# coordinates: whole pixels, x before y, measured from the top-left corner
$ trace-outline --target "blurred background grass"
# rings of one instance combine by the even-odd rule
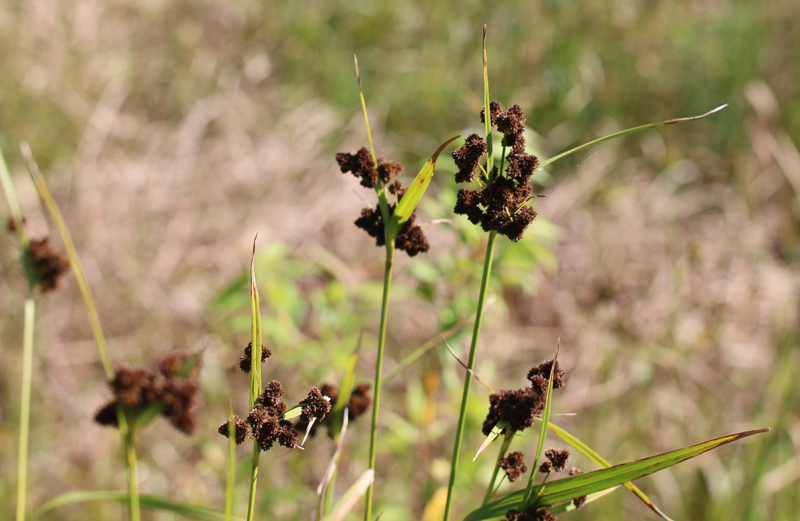
[[[265,334],[274,353],[265,374],[283,381],[289,401],[303,398],[309,385],[338,380],[361,329],[367,328],[358,376],[371,381],[383,255],[352,222],[372,195],[337,171],[333,154],[366,144],[351,59],[357,52],[379,154],[404,163],[410,176],[445,138],[478,130],[481,89],[480,44],[482,24],[488,24],[491,98],[521,105],[527,115],[528,139],[545,158],[578,143],[645,122],[698,114],[727,102],[731,106],[707,120],[645,132],[570,157],[539,173],[539,217],[522,243],[501,242],[491,305],[478,357],[479,375],[495,388],[521,386],[527,368],[551,355],[559,336],[570,381],[554,410],[577,413],[556,421],[616,463],[748,428],[770,426],[774,431],[642,480],[638,485],[675,519],[796,519],[800,510],[798,296],[800,157],[800,6],[794,0],[670,2],[405,2],[330,2],[29,0],[8,2],[0,12],[0,144],[9,162],[33,238],[48,233],[47,221],[24,171],[17,143],[28,140],[69,223],[98,302],[115,364],[146,364],[168,349],[207,349],[200,433],[188,439],[160,422],[141,438],[142,490],[222,508],[225,443],[216,432],[229,397],[244,415],[248,382],[235,365],[248,340],[247,267],[251,238],[259,232],[258,274],[265,303]],[[62,290],[41,298],[34,380],[29,507],[69,490],[124,487],[118,436],[91,423],[92,414],[109,397],[75,281],[68,278]],[[385,519],[436,519],[446,481],[462,373],[441,345],[389,383],[385,392],[376,507]],[[445,156],[422,210],[422,220],[449,218],[453,223],[426,227],[433,251],[411,262],[400,256],[389,327],[388,368],[424,342],[473,312],[484,244],[482,235],[453,214],[452,160]],[[13,509],[24,284],[12,235],[2,234],[0,300],[0,512]],[[272,451],[263,455],[261,510],[272,519],[308,519],[332,445],[318,436],[302,452]],[[568,517],[601,520],[654,517],[632,495],[618,492]],[[493,455],[462,466],[455,514],[470,511],[488,481]],[[353,427],[338,485],[350,483],[366,468],[367,421]],[[119,505],[93,504],[61,508],[46,519],[113,519],[122,516]],[[485,392],[476,386],[465,446],[477,448],[487,405]],[[246,473],[243,453],[237,497],[245,511]],[[531,454],[535,441],[529,435],[514,446]],[[586,471],[592,465],[575,454],[572,462]],[[450,341],[462,353],[468,334]],[[153,512],[148,519],[173,519]]]

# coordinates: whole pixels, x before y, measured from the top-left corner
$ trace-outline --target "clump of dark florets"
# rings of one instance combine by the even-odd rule
[[[377,159],[377,171],[378,177],[382,180],[384,184],[388,185],[394,177],[402,174],[404,167],[398,163],[390,161],[386,161],[382,158]]]
[[[522,431],[533,424],[535,416],[540,415],[544,409],[546,401],[546,392],[552,361],[546,361],[530,370],[528,377],[532,384],[522,389],[512,390],[505,390],[489,395],[490,407],[482,428],[483,434],[488,436],[496,425],[502,421],[507,423],[506,429],[514,431]],[[556,362],[556,370],[554,376],[554,388],[563,387],[563,380],[565,375]],[[543,380],[539,377],[543,374],[545,375]]]
[[[557,361],[555,363],[555,370],[552,371],[553,364],[553,360],[548,360],[530,369],[527,378],[531,383],[532,387],[542,394],[546,393],[551,372],[553,372],[553,388],[557,389],[564,386],[565,371],[562,369]]]
[[[244,352],[239,361],[239,367],[243,372],[248,373],[252,370],[252,341],[244,348]],[[261,362],[264,363],[268,358],[272,356],[272,352],[267,348],[262,345],[261,358]]]
[[[33,285],[38,285],[44,291],[49,291],[57,288],[62,274],[66,271],[69,266],[69,262],[64,255],[52,249],[49,243],[49,238],[46,237],[39,240],[30,240],[28,246],[24,252],[23,261],[28,278]]]
[[[331,402],[330,398],[322,394],[317,387],[313,387],[304,401],[300,402],[303,406],[301,418],[311,421],[313,419],[322,420],[331,409]]]
[[[538,510],[536,509],[532,508],[525,512],[514,509],[511,509],[506,512],[506,521],[557,521],[557,517],[548,511],[543,509]]]
[[[109,384],[115,398],[103,406],[95,415],[95,422],[105,426],[118,426],[118,407],[121,407],[129,421],[135,421],[148,407],[159,404],[161,408],[161,414],[177,429],[186,434],[192,434],[196,429],[196,419],[195,412],[200,404],[200,388],[198,380],[200,364],[199,359],[190,367],[185,366],[192,358],[192,354],[178,352],[169,354],[162,358],[158,365],[158,371],[154,372],[139,368],[122,368],[116,371],[115,376]],[[180,374],[185,370],[186,375]]]
[[[403,225],[395,241],[395,248],[404,251],[411,257],[429,251],[430,246],[420,226],[416,225],[416,210],[414,210],[407,221]],[[385,246],[385,226],[381,211],[379,207],[371,208],[363,208],[361,215],[354,224],[376,239],[376,246]],[[389,190],[398,196],[401,201],[406,189],[396,182],[389,186]],[[396,205],[389,205],[389,214],[393,214]]]
[[[464,145],[454,150],[451,154],[455,163],[459,170],[456,176],[456,182],[461,183],[472,182],[475,178],[475,174],[479,167],[480,160],[487,150],[487,145],[478,135],[473,133],[466,138]]]
[[[291,422],[282,418],[280,414],[274,414],[277,409],[270,407],[266,407],[260,403],[257,403],[250,412],[247,418],[247,422],[251,427],[252,434],[262,451],[266,451],[272,448],[275,441],[288,448],[293,448],[297,447],[297,434],[292,428]],[[285,410],[285,403],[282,408]]]
[[[491,126],[495,126],[497,123],[497,118],[503,111],[502,104],[498,101],[490,101]],[[485,107],[481,109],[481,122],[485,124]]]
[[[247,423],[239,417],[234,415],[232,418],[235,431],[235,443],[238,445],[244,442],[249,432],[249,427]],[[219,426],[218,432],[225,437],[230,438],[230,422],[226,421]]]
[[[522,452],[515,452],[510,454],[505,458],[501,459],[498,465],[505,470],[507,478],[511,482],[515,482],[519,481],[523,473],[527,471],[527,467],[524,463],[524,458]]]
[[[543,453],[548,460],[542,462],[539,468],[539,472],[545,473],[556,472],[563,472],[566,468],[566,464],[570,456],[569,450],[563,449],[550,448]]]
[[[361,185],[370,188],[374,187],[377,183],[378,179],[378,173],[375,169],[375,164],[372,159],[370,152],[366,147],[362,147],[356,154],[344,153],[340,153],[336,155],[336,159],[340,167],[342,173],[351,173],[356,177],[361,178]]]
[[[502,173],[495,165],[489,180],[482,172],[479,179],[486,185],[477,190],[460,189],[458,195],[454,213],[466,216],[474,224],[480,224],[483,230],[489,232],[494,231],[516,242],[522,238],[525,230],[536,217],[536,212],[526,205],[531,198],[530,178],[539,166],[538,158],[525,153],[525,142],[524,138],[525,118],[520,105],[514,105],[507,111],[503,112],[499,102],[494,101],[490,103],[491,121],[503,135],[502,146],[511,148],[505,158],[506,170]],[[486,153],[487,145],[477,134],[471,134],[464,145],[453,152],[453,157],[459,170],[455,178],[458,183],[473,181],[480,164],[481,157]]]
[[[368,410],[371,404],[371,397],[369,396],[370,384],[366,383],[361,383],[351,392],[347,406],[348,414],[348,420],[351,422]],[[325,383],[320,389],[321,394],[330,398],[331,407],[335,406],[339,398],[339,390],[335,385]],[[329,435],[332,437],[337,433],[332,432],[332,416],[326,415],[325,417],[316,421],[311,428],[310,435],[314,437],[319,426],[324,426],[327,430]],[[306,432],[310,422],[302,414],[295,426],[295,430],[302,432]]]

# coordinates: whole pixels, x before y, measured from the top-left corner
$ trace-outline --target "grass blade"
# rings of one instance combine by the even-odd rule
[[[331,511],[324,519],[324,521],[341,521],[347,514],[360,497],[364,495],[367,490],[374,480],[374,470],[370,469],[363,473],[361,477],[352,485],[344,495],[334,506]]]
[[[251,303],[251,364],[250,409],[254,407],[261,390],[261,378],[262,336],[260,306],[255,274],[255,258],[257,233],[253,243],[253,249],[251,258],[250,277]],[[254,441],[251,463],[250,489],[249,494],[247,521],[253,521],[255,512],[255,503],[260,455],[261,451],[257,441]]]
[[[234,416],[233,405],[229,399],[227,407],[228,413],[228,451],[227,457],[228,459],[225,499],[225,521],[232,521],[233,517],[233,506],[235,483],[236,451],[236,436],[229,433],[236,433],[236,426],[233,417]]]
[[[607,468],[576,475],[548,482],[546,488],[531,506],[539,508],[545,507],[608,489],[656,472],[690,459],[722,445],[756,434],[770,431],[766,428],[737,433],[710,440],[694,445]],[[507,510],[517,507],[525,492],[520,490],[476,510],[469,514],[463,521],[480,521],[504,516]],[[542,489],[540,484],[536,489]]]
[[[342,426],[337,438],[336,447],[322,480],[317,488],[318,502],[317,519],[320,520],[324,514],[327,500],[332,496],[332,492],[329,494],[328,488],[332,486],[337,469],[341,453],[344,443],[344,438],[348,424],[348,413],[349,409],[346,407],[342,410],[344,411]]]
[[[225,521],[225,514],[209,508],[184,504],[161,497],[150,495],[141,495],[140,500],[141,505],[153,510],[169,512],[188,518],[204,521]],[[113,501],[128,502],[128,494],[122,491],[74,491],[59,495],[41,507],[32,514],[32,518],[38,518],[46,513],[63,506],[91,501]],[[232,518],[236,521],[244,521],[240,518]]]
[[[587,445],[569,433],[552,423],[548,423],[548,428],[563,440],[571,446],[588,457],[591,461],[604,468],[608,468],[613,466]],[[668,521],[673,521],[665,514],[637,487],[632,483],[628,482],[623,485],[630,490],[638,497],[652,510],[659,516]]]
[[[721,110],[728,106],[728,104],[724,104],[704,114],[696,116],[672,119],[654,123],[647,124],[624,130],[592,141],[579,146],[557,155],[542,162],[539,168],[543,168],[553,162],[566,156],[597,144],[619,137],[638,132],[659,126],[672,124],[696,120],[704,118]]]
[[[504,428],[508,425],[508,421],[500,421],[493,427],[489,435],[485,439],[479,448],[472,462],[474,462],[481,453],[501,434]]]
[[[408,189],[398,203],[389,224],[389,228],[392,238],[396,238],[403,224],[408,220],[415,209],[431,181],[435,172],[435,164],[440,153],[446,146],[460,136],[456,136],[444,142],[434,153],[426,163],[409,186]]]
[[[568,502],[548,509],[550,513],[554,514],[558,514],[566,512],[575,510],[577,509],[572,502]],[[607,495],[613,492],[620,487],[614,487],[600,492],[587,495],[584,505],[590,503]]]

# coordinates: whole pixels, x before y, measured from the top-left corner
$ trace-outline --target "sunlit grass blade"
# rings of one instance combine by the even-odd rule
[[[588,457],[591,461],[604,468],[608,468],[612,466],[608,461],[603,458],[587,445],[566,431],[552,423],[548,423],[548,428],[563,440],[571,446]],[[652,510],[659,516],[668,521],[673,521],[665,514],[637,487],[632,483],[628,482],[623,485],[634,493],[638,497]]]
[[[254,239],[250,270],[251,316],[251,372],[250,395],[250,410],[254,407],[261,391],[261,384],[262,330],[259,297],[256,281],[255,272],[256,235]],[[261,450],[257,441],[254,441],[251,462],[251,470],[247,520],[252,521],[254,517],[260,454]]]
[[[659,122],[642,125],[615,133],[584,144],[557,155],[544,161],[540,165],[540,169],[557,160],[579,151],[600,143],[619,137],[656,127],[666,125],[696,120],[704,118],[721,110],[728,106],[728,104],[724,104],[704,114],[696,116],[672,119]]]
[[[435,165],[439,155],[446,146],[460,136],[456,136],[449,139],[439,146],[439,147],[425,164],[410,185],[400,201],[397,205],[390,221],[389,228],[392,238],[396,238],[402,226],[410,217],[433,178],[435,171]]]
[[[482,443],[473,459],[474,462],[480,454],[501,434],[504,428],[508,425],[508,421],[500,421],[494,426],[489,434]]]
[[[572,501],[567,503],[563,503],[548,509],[551,514],[558,514],[578,509],[577,508]],[[587,495],[584,504],[584,506],[589,503],[593,502],[617,490],[620,487],[614,487],[602,491]]]
[[[324,519],[326,521],[342,521],[344,518],[361,496],[363,496],[374,480],[374,470],[370,469],[363,473],[359,479],[354,483],[337,503],[333,507],[331,511]]]
[[[35,321],[35,302],[31,296],[25,301],[24,320],[22,380],[21,385],[19,438],[18,445],[17,490],[16,520],[21,521],[25,519],[27,483],[27,463],[30,423],[32,372],[34,331]]]
[[[173,513],[187,518],[205,521],[226,521],[225,514],[209,508],[184,504],[157,496],[149,495],[141,495],[139,499],[142,506],[155,510]],[[128,502],[128,494],[122,491],[74,491],[59,495],[38,509],[32,514],[32,518],[37,518],[59,507],[93,501],[113,501]],[[244,521],[240,518],[233,517],[234,521]]]
[[[304,407],[303,405],[297,405],[287,410],[282,416],[285,420],[293,419],[300,416]]]
[[[690,446],[645,458],[617,465],[609,468],[597,470],[548,482],[545,489],[530,506],[537,508],[546,507],[623,484],[685,461],[720,446],[752,435],[769,431],[767,428],[732,434]],[[504,516],[507,510],[518,506],[526,491],[519,490],[474,511],[465,517],[464,521],[480,521]],[[534,488],[541,489],[541,485]]]
[[[337,471],[339,460],[344,442],[344,438],[348,424],[348,408],[344,406],[342,426],[337,438],[336,448],[323,477],[317,489],[318,501],[317,520],[322,519],[325,511],[329,509],[329,501],[332,496],[333,481]]]
[[[536,455],[529,479],[527,489],[523,499],[520,505],[520,511],[525,511],[530,503],[533,496],[533,486],[539,464],[544,448],[551,409],[554,380],[554,376],[557,365],[557,359],[560,348],[560,337],[557,344],[557,350],[552,360],[551,369],[549,377],[544,409],[541,418],[542,426],[541,426]]]

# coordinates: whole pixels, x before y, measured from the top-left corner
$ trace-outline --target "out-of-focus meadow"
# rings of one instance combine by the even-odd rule
[[[800,512],[800,352],[798,348],[800,189],[800,6],[795,0],[668,2],[328,2],[26,0],[6,3],[0,12],[0,138],[33,238],[53,231],[26,173],[18,142],[28,141],[72,231],[117,365],[149,364],[169,349],[206,349],[199,434],[186,438],[160,419],[139,442],[141,490],[222,509],[226,442],[216,431],[230,398],[238,415],[245,414],[249,383],[236,364],[249,338],[248,263],[253,236],[259,233],[256,264],[263,302],[265,343],[273,352],[264,375],[283,381],[288,401],[302,400],[310,385],[339,381],[362,328],[365,332],[357,381],[372,381],[384,252],[351,223],[375,196],[338,171],[334,155],[367,144],[352,61],[357,53],[378,154],[405,164],[408,180],[441,141],[481,129],[481,29],[487,23],[491,98],[521,105],[527,116],[528,138],[543,158],[602,135],[652,121],[700,114],[726,102],[731,106],[708,119],[642,132],[569,157],[538,173],[537,218],[520,244],[501,240],[477,362],[477,374],[495,389],[520,387],[529,367],[553,355],[558,337],[569,384],[554,400],[554,420],[616,464],[748,428],[774,429],[636,482],[673,519],[796,519]],[[125,488],[118,435],[91,422],[94,412],[110,397],[79,291],[71,275],[59,291],[39,297],[30,452],[29,509],[67,490]],[[386,384],[382,405],[375,512],[385,521],[440,518],[464,371],[440,343]],[[420,220],[451,219],[425,228],[432,252],[411,260],[399,253],[390,313],[386,371],[420,345],[474,313],[486,237],[454,212],[453,162],[445,152],[421,208]],[[14,235],[0,235],[0,518],[14,508],[24,283]],[[309,519],[333,444],[320,434],[298,452],[277,448],[263,454],[259,498],[264,519]],[[495,460],[492,450],[471,464],[488,404],[486,391],[476,384],[470,404],[464,455],[455,502],[456,517],[478,506]],[[561,519],[656,519],[631,494],[619,491]],[[342,490],[366,469],[368,421],[362,417],[350,430],[337,485]],[[120,519],[120,504],[93,503],[60,508],[45,517],[54,520]],[[237,514],[246,510],[248,449],[240,453]],[[463,357],[469,340],[469,326],[450,343]],[[513,449],[532,454],[537,436],[519,438]],[[576,453],[570,463],[587,471],[595,466]],[[145,519],[170,520],[170,515],[147,512]]]

